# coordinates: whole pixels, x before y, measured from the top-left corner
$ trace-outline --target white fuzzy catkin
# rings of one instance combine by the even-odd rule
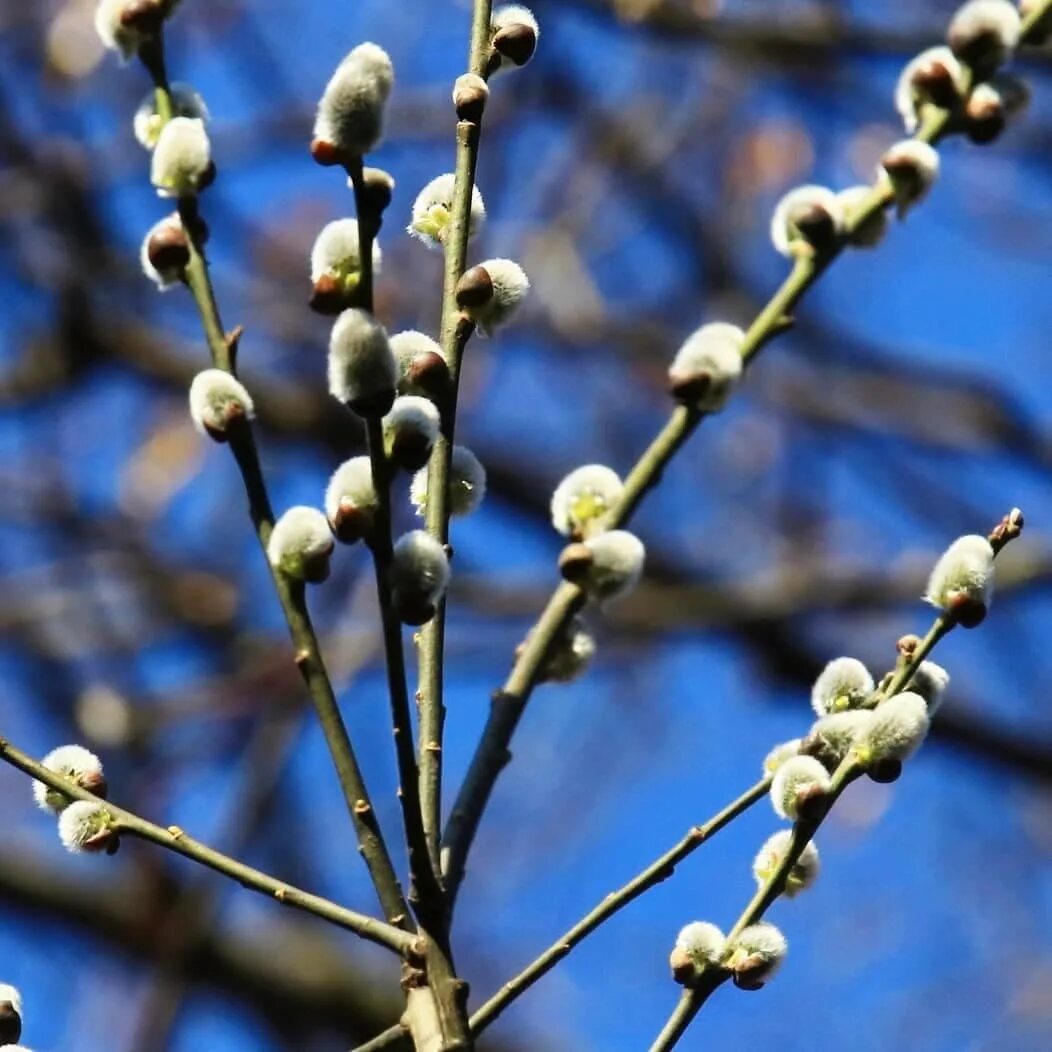
[[[150,91],[143,98],[133,118],[133,131],[136,139],[146,150],[151,150],[155,147],[164,123],[157,108],[155,91]],[[177,82],[170,85],[170,98],[174,116],[199,119],[206,123],[210,118],[209,110],[202,97],[191,85]]]
[[[924,698],[928,707],[929,716],[934,715],[942,703],[950,681],[949,673],[941,666],[931,661],[924,661],[914,673],[909,683],[909,688]]]
[[[394,71],[388,54],[376,44],[364,43],[354,48],[341,62],[327,84],[319,104],[313,132],[314,140],[330,145],[346,157],[359,157],[375,148],[382,136],[384,108],[394,82]]]
[[[530,9],[524,6],[511,4],[499,6],[493,10],[491,17],[491,27],[493,31],[498,31],[513,25],[528,25],[538,36],[540,31],[538,21]]]
[[[160,196],[174,198],[190,196],[197,192],[211,167],[211,148],[204,122],[200,119],[185,117],[174,117],[166,123],[160,133],[151,158],[151,181]]]
[[[383,417],[394,402],[397,366],[384,328],[367,312],[354,308],[341,313],[334,324],[330,339],[328,366],[329,389],[332,395],[349,406],[362,416]]]
[[[807,242],[793,221],[793,217],[801,210],[816,207],[826,212],[836,233],[842,232],[844,221],[844,211],[842,203],[834,192],[825,187],[814,185],[803,185],[787,192],[778,202],[773,213],[770,226],[770,236],[776,251],[787,257],[793,257],[805,246],[810,250]]]
[[[326,515],[336,537],[346,543],[351,543],[366,535],[371,528],[379,502],[373,482],[371,461],[367,455],[348,459],[338,467],[332,476],[326,489],[324,501]]]
[[[924,598],[929,604],[949,612],[956,612],[969,607],[977,611],[987,612],[992,601],[994,589],[994,552],[987,538],[980,535],[965,535],[953,542],[937,561],[930,575]]]
[[[400,618],[408,624],[421,624],[433,617],[434,608],[446,590],[450,577],[449,561],[444,546],[423,530],[414,530],[402,536],[394,546],[390,570],[390,579],[393,602]]]
[[[675,943],[675,949],[686,956],[696,967],[703,967],[707,964],[718,964],[723,954],[726,944],[725,935],[717,926],[709,922],[697,921],[688,924],[679,931]]]
[[[954,53],[974,64],[979,64],[986,73],[1004,62],[1019,43],[1021,28],[1020,11],[1008,0],[968,0],[955,13],[950,22],[947,33],[947,39]]]
[[[916,80],[918,74],[937,64],[944,67],[959,90],[963,85],[964,69],[948,46],[938,46],[924,50],[917,55],[903,68],[896,85],[894,99],[896,109],[902,118],[905,130],[912,135],[919,128],[921,107],[929,100],[922,89],[917,85]]]
[[[185,271],[184,263],[171,266],[157,267],[151,257],[151,243],[156,238],[184,235],[182,224],[178,213],[172,213],[153,225],[149,230],[143,240],[140,249],[140,262],[144,275],[162,291],[167,291],[181,282]]]
[[[736,980],[741,979],[750,986],[758,986],[774,975],[784,959],[788,948],[787,941],[778,928],[765,920],[744,928],[730,946],[724,963],[735,975]]]
[[[451,452],[449,480],[449,497],[450,515],[458,517],[470,514],[478,508],[484,498],[486,490],[486,475],[484,467],[471,450],[461,445],[456,445]],[[413,476],[409,495],[419,517],[426,516],[428,487],[428,471],[424,467]]]
[[[762,885],[773,875],[786,857],[792,837],[791,830],[780,830],[774,834],[762,845],[753,862],[752,872],[758,884]],[[790,869],[785,882],[784,894],[790,898],[813,885],[818,876],[820,867],[819,853],[813,842],[809,842],[804,848],[798,859]]]
[[[882,157],[878,175],[889,181],[895,196],[900,218],[905,216],[911,207],[925,197],[938,177],[939,169],[939,154],[930,144],[914,139],[905,139],[891,146]]]
[[[716,412],[723,408],[741,377],[743,366],[741,350],[745,334],[739,327],[728,323],[716,322],[703,325],[688,337],[675,356],[669,370],[669,383],[674,392],[683,392],[684,399],[705,412]]]
[[[862,662],[852,657],[840,657],[829,662],[821,672],[813,685],[811,697],[812,708],[820,716],[860,707],[874,690],[874,680]]]
[[[638,537],[626,530],[611,530],[600,533],[583,542],[593,555],[582,584],[587,594],[598,600],[612,600],[628,594],[637,584],[642,574],[645,560],[645,547]]]
[[[105,845],[96,841],[100,834],[112,824],[112,817],[102,802],[81,800],[73,802],[61,812],[58,822],[58,833],[63,846],[72,853],[100,850]]]
[[[762,767],[763,775],[772,775],[790,758],[798,755],[802,739],[797,738],[776,745],[765,756]]]
[[[123,21],[124,14],[136,4],[136,0],[99,0],[94,17],[94,24],[96,31],[104,46],[119,53],[122,59],[126,61],[135,55],[141,45],[149,39],[149,35],[132,26],[125,25]],[[168,17],[177,5],[180,0],[157,0],[156,6],[159,17]]]
[[[250,395],[241,383],[231,373],[215,368],[201,371],[194,377],[189,390],[189,401],[191,416],[194,426],[200,433],[224,441],[229,425],[236,420],[251,419],[254,415],[254,405]]]
[[[529,279],[520,265],[509,259],[497,258],[486,260],[477,266],[488,274],[492,285],[492,296],[485,304],[465,306],[463,312],[475,322],[480,334],[490,336],[513,317],[528,294],[530,287]]]
[[[359,283],[361,271],[361,256],[358,223],[356,217],[331,221],[320,231],[312,247],[310,259],[311,281],[316,284],[322,277],[331,277],[340,282],[346,292],[352,292]],[[382,263],[382,253],[375,238],[372,242],[372,268],[374,275],[379,274]]]
[[[887,760],[905,760],[915,752],[923,742],[929,728],[929,714],[927,702],[921,695],[908,691],[894,696],[881,703],[872,713],[856,739],[853,750],[861,763],[868,765]]]
[[[397,397],[382,422],[386,455],[396,464],[405,470],[415,472],[424,468],[440,429],[440,414],[433,402],[425,397],[407,395]]]
[[[103,766],[101,760],[87,748],[76,744],[69,744],[57,748],[48,753],[40,762],[43,767],[76,783],[88,788],[98,784],[103,775]],[[41,782],[34,780],[32,787],[35,802],[41,809],[57,813],[63,811],[71,802],[70,798],[63,793],[53,789]]]
[[[868,725],[871,714],[870,710],[851,709],[825,716],[815,722],[802,742],[801,747],[805,754],[816,758],[829,770],[835,770],[845,757],[860,733]]]
[[[887,230],[887,215],[882,207],[871,214],[862,222],[855,224],[855,219],[868,204],[873,191],[872,187],[865,185],[857,185],[841,191],[836,195],[843,210],[849,244],[855,247],[863,248],[876,247],[883,239]]]
[[[597,464],[590,464],[575,469],[560,482],[553,494],[550,508],[553,525],[559,533],[569,536],[586,536],[597,521],[607,514],[622,496],[623,484],[619,476],[611,468]]]
[[[327,518],[315,508],[306,506],[295,506],[286,511],[275,523],[267,547],[267,555],[272,566],[289,577],[298,580],[321,581],[327,575],[328,559],[334,547],[334,540]]]
[[[444,246],[451,228],[455,178],[454,173],[447,173],[432,180],[419,192],[413,203],[411,221],[406,231],[432,249],[439,249]],[[468,220],[468,240],[476,237],[484,222],[486,214],[483,198],[477,185],[473,185]]]
[[[776,771],[771,784],[770,795],[774,810],[779,817],[795,821],[799,815],[800,797],[812,791],[817,795],[828,793],[832,785],[828,771],[818,760],[810,756],[799,755],[786,760]]]

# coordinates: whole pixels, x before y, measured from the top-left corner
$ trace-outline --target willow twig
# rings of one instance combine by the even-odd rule
[[[409,953],[414,942],[412,935],[378,919],[340,906],[325,899],[284,883],[201,843],[176,826],[164,828],[108,801],[102,801],[70,780],[44,767],[6,740],[0,738],[0,758],[51,788],[73,799],[101,802],[113,820],[117,835],[129,835],[151,842],[199,863],[289,907],[316,915],[365,939],[404,955]]]

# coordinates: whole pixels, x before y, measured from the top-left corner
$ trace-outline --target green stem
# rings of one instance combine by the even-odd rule
[[[676,1006],[662,1030],[650,1048],[650,1052],[667,1052],[672,1049],[689,1026],[711,992],[700,988],[684,989]]]
[[[414,944],[413,936],[377,919],[339,906],[325,899],[284,883],[201,843],[174,826],[162,828],[108,801],[101,801],[112,818],[118,835],[127,834],[153,843],[192,860],[236,881],[244,887],[272,898],[286,906],[312,914],[404,956]],[[0,758],[46,785],[76,800],[98,801],[97,797],[64,777],[44,767],[6,740],[0,738]]]

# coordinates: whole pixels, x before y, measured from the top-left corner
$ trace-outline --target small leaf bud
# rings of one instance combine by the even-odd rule
[[[559,484],[553,494],[551,502],[551,514],[553,525],[559,533],[581,540],[595,530],[620,499],[623,489],[623,484],[619,476],[611,469],[603,465],[591,464],[576,469],[566,476]]]
[[[151,150],[155,147],[164,123],[158,111],[155,91],[149,91],[142,100],[133,118],[133,131],[136,139],[146,150]],[[172,83],[169,92],[174,116],[198,119],[206,123],[210,118],[208,108],[200,94],[190,85],[183,83]]]
[[[211,148],[204,123],[200,118],[174,117],[165,124],[158,137],[151,159],[151,181],[160,196],[175,198],[192,196],[205,186],[212,176]]]
[[[418,396],[399,396],[395,400],[389,412],[383,419],[383,428],[385,452],[390,461],[405,471],[414,472],[421,470],[427,463],[440,427],[440,417],[435,405],[428,399]]]
[[[102,764],[97,756],[82,746],[72,744],[55,748],[42,759],[41,764],[46,769],[62,776],[78,786],[87,790],[102,798],[106,797],[107,787]],[[59,813],[71,803],[71,797],[35,780],[32,787],[35,802],[41,809]]]
[[[22,1001],[20,993],[17,988],[9,984],[0,983],[0,1045],[6,1047],[13,1044],[19,1040],[22,1030]]]
[[[645,547],[634,534],[623,530],[613,530],[600,533],[584,541],[571,544],[563,551],[559,564],[564,578],[577,584],[594,600],[610,600],[623,596],[633,589],[641,576],[645,559]]]
[[[896,143],[887,150],[881,160],[881,167],[890,183],[896,200],[899,217],[903,218],[912,206],[924,198],[937,178],[939,170],[939,155],[931,145],[918,140],[908,139]]]
[[[95,801],[82,801],[71,802],[60,814],[58,822],[58,830],[61,843],[72,853],[106,851],[111,854],[116,840],[116,832],[114,819],[103,803]]]
[[[758,990],[773,976],[784,960],[788,947],[784,936],[775,926],[764,920],[745,928],[729,946],[723,964],[731,971],[735,985],[744,990]]]
[[[370,537],[379,503],[373,482],[371,462],[369,456],[358,456],[348,460],[339,466],[332,476],[325,492],[325,510],[332,532],[339,541],[350,544]]]
[[[458,285],[457,299],[464,312],[477,326],[482,335],[491,335],[500,327],[510,320],[528,293],[530,284],[526,274],[518,264],[508,259],[490,259],[470,269],[464,276],[473,275],[472,284],[484,288],[488,279],[491,295],[482,303],[464,302],[464,289]]]
[[[862,728],[868,724],[870,710],[851,709],[822,717],[813,724],[808,734],[802,739],[799,750],[801,754],[815,758],[830,772],[834,771],[846,756]]]
[[[441,401],[448,390],[449,380],[449,370],[442,349],[438,343],[424,334],[415,330],[409,330],[390,336],[390,347],[395,356],[399,378],[397,388],[399,394],[421,395],[435,401]]]
[[[777,745],[768,752],[763,761],[763,772],[765,776],[773,775],[783,763],[790,758],[799,755],[802,739],[796,738]]]
[[[195,376],[189,389],[189,402],[192,421],[197,430],[219,442],[227,442],[233,429],[239,427],[254,416],[254,404],[247,390],[234,376],[223,370],[213,368],[202,371]]]
[[[450,568],[446,550],[438,541],[422,530],[414,530],[402,536],[394,546],[390,575],[393,605],[401,621],[411,625],[422,625],[432,618],[449,582]]]
[[[841,657],[829,662],[814,683],[811,696],[812,707],[818,716],[823,716],[861,707],[874,689],[873,678],[861,661],[850,657]]]
[[[532,57],[535,52],[539,34],[539,25],[533,13],[527,8],[520,5],[505,5],[493,10],[491,21],[492,47],[501,60],[506,60],[518,68],[525,65]],[[496,64],[495,68],[502,68],[507,64],[502,61]]]
[[[1011,510],[990,533],[988,539],[995,552],[999,552],[1006,544],[1020,536],[1024,526],[1024,517],[1022,511],[1017,507]]]
[[[354,305],[354,297],[361,279],[361,254],[357,219],[349,218],[330,222],[319,233],[312,248],[310,261],[313,289],[310,306],[319,313],[335,314]],[[374,274],[380,273],[382,254],[377,242],[372,240],[372,268]]]
[[[929,715],[927,703],[921,695],[908,691],[889,698],[872,711],[866,724],[860,731],[853,747],[854,754],[865,767],[871,768],[877,763],[889,760],[903,761],[909,758],[921,745],[929,728]]]
[[[725,937],[718,927],[709,922],[696,921],[685,926],[678,934],[670,958],[670,964],[674,980],[683,985],[690,985],[706,967],[718,966],[726,945]]]
[[[844,227],[844,212],[842,204],[834,192],[824,187],[805,184],[790,191],[778,202],[772,217],[770,232],[775,249],[784,256],[791,257],[829,250],[837,243]]]
[[[178,213],[172,213],[154,225],[146,234],[140,250],[140,261],[143,272],[162,291],[166,291],[182,281],[190,258],[189,242]]]
[[[960,100],[966,72],[949,47],[940,46],[927,49],[916,56],[907,64],[900,75],[895,92],[895,106],[903,120],[905,130],[911,134],[919,128],[922,107],[930,103],[944,109],[953,109]]]
[[[932,571],[924,597],[925,601],[951,615],[957,623],[966,628],[976,627],[983,621],[992,601],[994,588],[994,552],[987,538],[977,535],[966,535],[956,540],[940,557]]]
[[[754,859],[752,871],[757,883],[762,886],[771,878],[784,861],[790,845],[792,835],[790,830],[780,830],[772,835],[763,845]],[[812,886],[818,877],[820,866],[819,853],[813,842],[809,842],[804,848],[799,857],[790,869],[785,881],[784,894],[790,898]]]
[[[723,408],[740,379],[743,366],[741,351],[745,332],[731,324],[718,322],[704,325],[691,334],[678,351],[669,369],[669,390],[676,399],[708,413],[716,412]]]
[[[453,90],[453,101],[458,119],[462,121],[479,122],[482,118],[489,95],[489,89],[485,80],[476,74],[466,73],[456,79]]]
[[[341,313],[334,324],[330,339],[328,366],[329,389],[333,396],[364,418],[382,418],[394,403],[397,368],[385,329],[366,311],[351,308]]]
[[[451,230],[455,177],[452,172],[432,179],[418,194],[413,204],[411,221],[406,231],[432,249],[439,249],[444,247]],[[486,213],[482,196],[477,185],[473,184],[468,219],[468,240],[475,238],[484,223]]]
[[[341,62],[327,84],[319,104],[314,126],[311,152],[317,162],[324,165],[346,164],[374,149],[380,140],[383,128],[384,108],[394,82],[394,71],[388,54],[376,44],[364,43],[354,48]]]
[[[883,240],[887,229],[887,217],[883,207],[868,214],[864,220],[857,223],[856,219],[864,210],[868,211],[873,190],[871,186],[859,185],[840,191],[837,196],[844,212],[847,238],[850,245],[862,248],[875,247]]]
[[[484,467],[470,449],[461,445],[455,445],[451,452],[449,478],[449,508],[451,516],[460,517],[473,513],[480,505],[486,493],[486,475]],[[425,517],[427,506],[428,482],[428,469],[422,468],[414,477],[411,484],[410,495],[418,516]]]
[[[810,756],[801,755],[787,760],[775,772],[770,791],[771,800],[775,811],[780,817],[795,821],[799,818],[815,817],[825,806],[831,784],[829,773],[819,761]]]
[[[1019,42],[1021,24],[1019,12],[1009,0],[969,0],[956,11],[950,22],[947,33],[947,42],[955,55],[970,66],[980,78],[989,75],[1006,61]]]
[[[267,547],[268,558],[272,567],[293,580],[321,583],[329,576],[329,562],[334,546],[333,536],[325,516],[315,508],[304,506],[295,506],[284,513],[274,525]]]

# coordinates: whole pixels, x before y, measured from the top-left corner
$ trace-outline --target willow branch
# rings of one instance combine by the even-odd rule
[[[459,120],[456,129],[456,160],[450,226],[446,242],[441,323],[441,344],[450,372],[450,383],[442,415],[442,427],[429,460],[426,521],[427,531],[443,544],[448,544],[450,511],[449,496],[450,465],[455,434],[457,404],[463,352],[474,326],[460,315],[456,302],[456,288],[466,268],[471,203],[475,182],[481,133],[481,115],[477,121]],[[442,751],[445,711],[443,696],[443,668],[446,604],[443,596],[434,616],[420,631],[418,696],[420,727],[419,793],[429,854],[435,873],[440,875]],[[469,72],[485,78],[490,45],[491,0],[474,0],[468,63]]]
[[[113,820],[117,835],[129,835],[153,843],[192,860],[236,881],[244,887],[270,897],[291,908],[316,915],[365,939],[404,955],[409,953],[414,941],[413,936],[377,919],[340,906],[320,897],[284,883],[201,843],[176,826],[165,828],[154,824],[106,800],[103,805]],[[0,738],[0,759],[48,786],[76,800],[99,801],[97,797],[68,779],[46,768],[4,739]]]
[[[521,972],[507,983],[472,1015],[470,1022],[473,1034],[480,1034],[507,1007],[563,959],[584,939],[617,913],[648,890],[672,876],[677,865],[723,828],[767,794],[771,780],[769,776],[762,779],[703,824],[692,827],[683,838],[626,884],[608,895],[594,908],[567,931]]]
[[[296,585],[275,569],[270,570],[294,646],[297,665],[307,687],[319,719],[357,835],[362,854],[388,921],[401,927],[411,928],[412,922],[339,708],[309,615],[303,585]],[[179,200],[179,211],[191,250],[185,280],[196,303],[214,367],[233,373],[236,369],[237,332],[230,338],[224,332],[204,251],[196,197]],[[233,435],[230,446],[241,473],[257,537],[264,554],[275,522],[251,427],[246,426]],[[160,113],[173,113],[164,61],[163,40],[160,35],[143,60],[154,81]]]

